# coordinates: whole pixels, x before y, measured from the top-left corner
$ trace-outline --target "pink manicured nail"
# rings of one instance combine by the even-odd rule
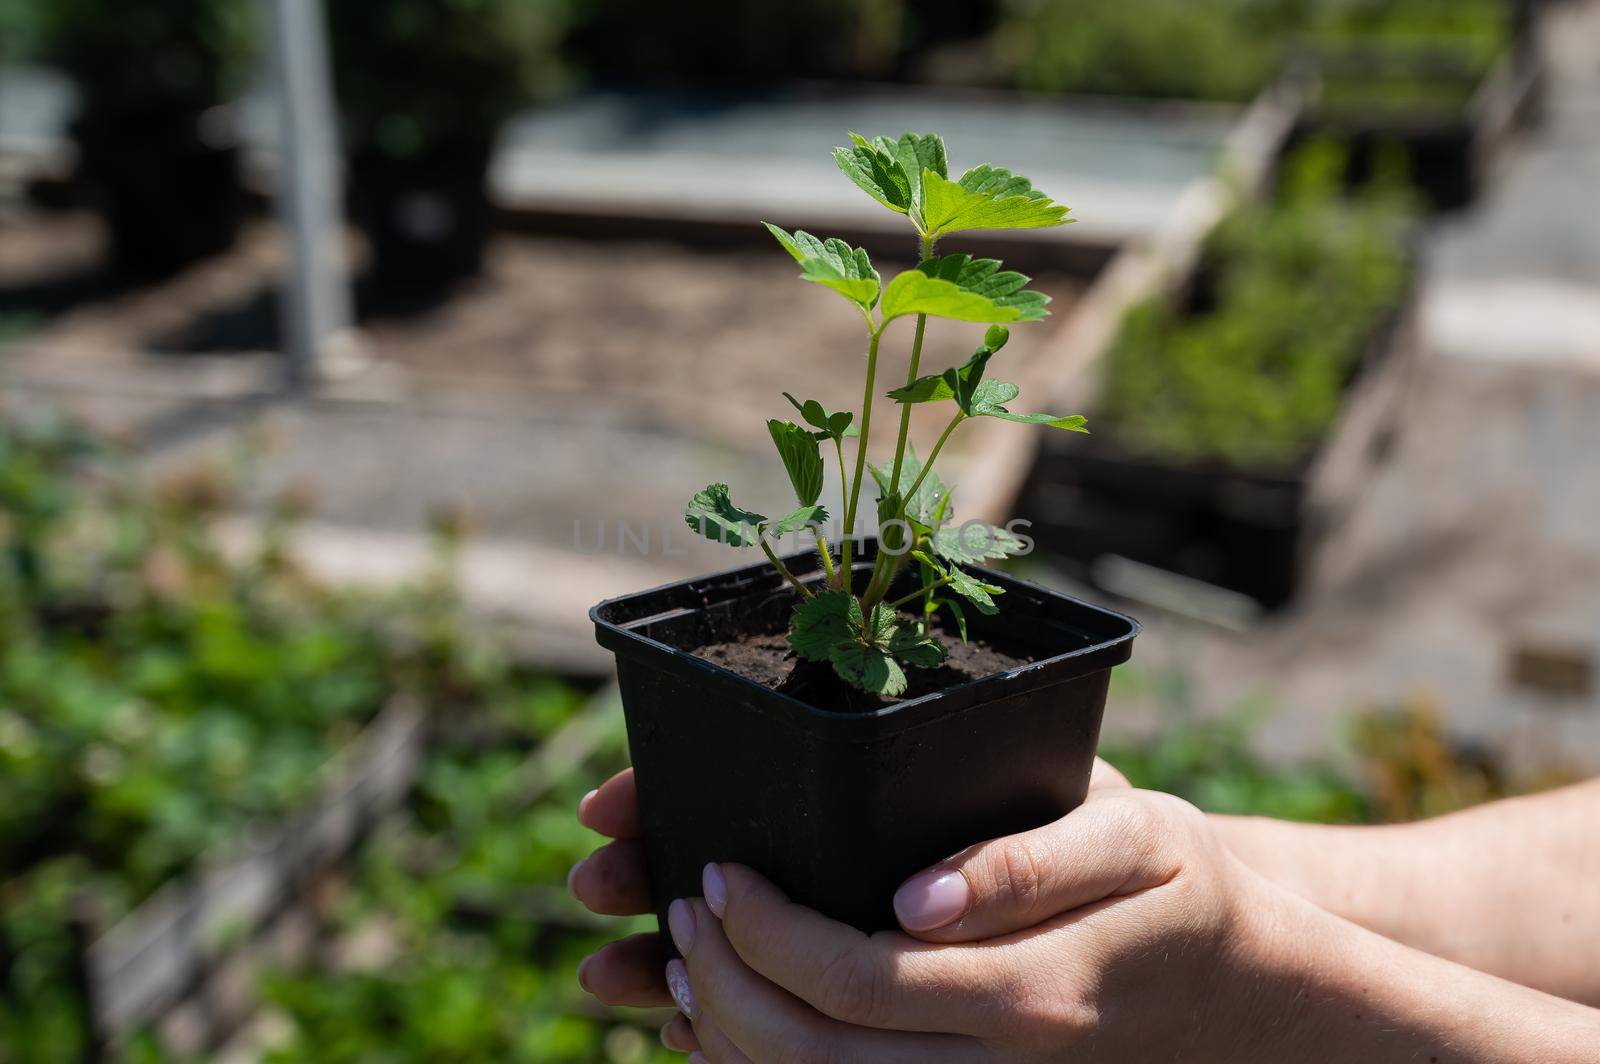
[[[904,928],[913,931],[931,930],[950,923],[966,913],[970,903],[970,892],[965,878],[958,872],[929,871],[918,874],[904,883],[895,894],[893,901],[897,917]]]
[[[695,932],[695,918],[688,902],[683,899],[677,899],[670,904],[668,912],[668,922],[670,934],[680,954],[687,956],[692,946]]]
[[[712,912],[720,919],[724,916],[727,902],[727,891],[725,878],[715,862],[705,865],[702,884],[705,902]]]
[[[575,900],[579,900],[574,890],[575,877],[587,861],[587,857],[574,864],[571,868],[566,879],[566,888],[568,892]]]
[[[665,974],[671,995],[682,1013],[689,1019],[693,1020],[695,1004],[686,968],[682,961],[675,959],[666,964]]]

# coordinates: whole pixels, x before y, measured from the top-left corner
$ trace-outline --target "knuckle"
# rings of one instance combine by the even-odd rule
[[[1023,913],[1031,913],[1037,908],[1045,891],[1048,875],[1044,858],[1030,841],[1022,839],[1012,839],[1003,844],[998,855],[996,885],[1001,896]]]
[[[817,1005],[826,1014],[842,1022],[859,1026],[877,1026],[884,1014],[888,1003],[888,980],[882,968],[855,950],[842,950],[827,962],[820,973],[821,979]]]

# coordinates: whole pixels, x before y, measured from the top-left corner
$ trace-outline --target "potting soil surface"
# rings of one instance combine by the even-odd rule
[[[818,708],[840,711],[868,712],[990,676],[1034,661],[1034,657],[1010,655],[980,640],[965,641],[936,627],[932,633],[944,646],[949,657],[938,669],[907,669],[908,689],[899,697],[885,698],[860,692],[844,685],[829,667],[798,661],[783,634],[747,635],[733,641],[717,643],[695,650],[695,655],[756,682],[791,695]]]

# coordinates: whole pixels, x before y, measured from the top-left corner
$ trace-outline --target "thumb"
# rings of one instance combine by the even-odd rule
[[[1061,820],[1035,830],[979,844],[908,879],[895,894],[894,905],[901,927],[914,938],[933,943],[971,942],[1019,932],[1077,908],[1168,882],[1178,869],[1166,842],[1171,836],[1160,795],[1120,788],[1106,790]]]
[[[1088,787],[1091,796],[1100,791],[1115,789],[1130,789],[1131,785],[1127,778],[1117,769],[1101,758],[1095,757]]]

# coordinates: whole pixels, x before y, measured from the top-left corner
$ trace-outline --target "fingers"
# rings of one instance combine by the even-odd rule
[[[588,957],[578,967],[578,981],[583,988],[605,1004],[646,1008],[671,1006],[673,1002],[663,975],[667,952],[660,935],[649,933],[632,936],[609,944]]]
[[[890,1030],[980,1034],[995,1030],[1000,1021],[994,1002],[1005,1000],[1019,973],[978,947],[957,950],[929,946],[892,931],[870,936],[794,903],[764,878],[740,864],[707,865],[705,884],[707,900],[721,915],[721,929],[740,958],[756,973],[793,994],[827,1016],[847,1024]]]
[[[1177,847],[1170,846],[1164,796],[1112,787],[1057,822],[1032,831],[980,844],[907,880],[894,897],[896,914],[906,931],[922,941],[943,943],[970,942],[1012,934],[1083,906],[1157,886],[1170,880],[1178,871]]]
[[[578,819],[581,824],[601,834],[617,839],[633,839],[639,836],[637,797],[633,770],[629,768],[617,773],[598,788],[585,795],[578,805]]]
[[[700,1045],[691,1025],[683,1015],[676,1016],[662,1028],[660,1036],[662,1043],[667,1049],[682,1053],[691,1053],[700,1049]]]
[[[970,1048],[973,1043],[949,1036],[909,1034],[849,1026],[823,1014],[757,974],[738,955],[724,933],[722,924],[702,900],[675,901],[668,915],[674,939],[685,959],[683,973],[687,982],[678,989],[679,1006],[689,1013],[704,1053],[714,1063],[724,1059],[721,1039],[742,1056],[725,1059],[764,1061],[861,1060],[891,1064],[960,1059],[950,1055],[951,1048]],[[668,982],[677,982],[669,971]]]
[[[622,840],[608,844],[573,866],[567,880],[569,892],[588,909],[596,914],[623,916],[644,914],[653,911],[642,844],[633,840]]]

